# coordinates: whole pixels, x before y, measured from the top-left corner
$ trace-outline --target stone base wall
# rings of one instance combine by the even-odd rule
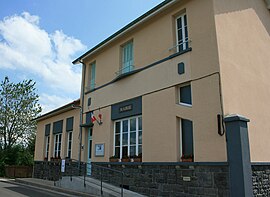
[[[270,196],[270,163],[266,164],[267,163],[254,163],[256,164],[252,164],[252,173],[253,187],[253,191],[254,197]]]
[[[77,162],[66,160],[65,165],[65,172],[61,172],[61,160],[57,161],[35,161],[34,164],[34,169],[33,178],[37,178],[42,179],[57,181],[58,180],[63,176],[81,176],[85,174],[86,172],[86,167],[85,163],[81,163],[79,169],[78,163],[79,162]]]
[[[124,163],[111,163],[95,163],[92,167],[92,176],[95,178],[100,179],[102,172],[103,180],[104,181],[117,186],[121,186],[121,174],[105,169],[101,170],[98,166],[108,167],[116,170],[123,171],[125,174],[123,178],[123,182],[124,188],[130,189],[132,191],[149,196],[168,196],[207,197],[215,196],[224,197],[229,197],[229,175],[227,163],[153,163]]]

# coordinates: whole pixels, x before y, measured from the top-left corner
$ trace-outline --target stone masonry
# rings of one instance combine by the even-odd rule
[[[103,181],[113,184],[117,186],[121,186],[121,174],[104,169],[98,168],[98,166],[108,167],[116,170],[123,171],[125,174],[123,178],[123,187],[129,189],[132,191],[149,196],[168,196],[172,197],[176,196],[195,197],[229,197],[229,188],[228,167],[227,163],[160,163],[134,163],[130,162],[126,163],[112,162],[110,163],[95,163],[92,167],[92,176],[100,180],[101,172]]]
[[[259,197],[270,196],[270,163],[266,164],[267,163],[254,163],[256,164],[252,164],[252,171],[253,187],[253,191],[254,197]]]

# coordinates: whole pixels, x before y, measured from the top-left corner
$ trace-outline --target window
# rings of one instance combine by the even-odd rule
[[[127,156],[133,156],[138,155],[143,152],[142,151],[142,118],[141,116],[139,117],[134,117],[117,121],[115,123],[115,137],[114,146],[115,156],[116,156],[121,159],[122,157]]]
[[[180,99],[178,100],[180,100],[180,104],[182,104],[188,106],[192,106],[192,97],[191,90],[191,86],[190,84],[185,86],[180,87],[179,92],[180,96],[179,94]]]
[[[96,63],[94,62],[89,65],[88,76],[88,81],[89,79],[88,86],[88,90],[93,90],[95,88],[95,84],[96,70]]]
[[[46,139],[45,143],[46,141],[45,146],[45,158],[47,158],[48,160],[49,156],[49,148],[50,140],[50,136],[46,136],[45,141]]]
[[[185,119],[181,119],[180,122],[180,137],[181,135],[180,143],[181,141],[180,151],[182,154],[183,155],[194,155],[193,146],[193,122],[189,120]]]
[[[66,128],[67,134],[66,132],[67,136],[67,157],[70,158],[71,158],[72,146],[72,135],[73,127],[74,117],[70,117],[66,119]]]
[[[67,157],[70,158],[71,158],[72,146],[72,131],[70,131],[68,132],[67,133],[68,138],[67,143]]]
[[[120,72],[119,74],[122,74],[127,73],[133,70],[134,69],[133,54],[133,42],[131,41],[126,44],[122,46],[122,62]]]
[[[187,18],[186,14],[183,14],[177,18],[176,19],[176,33],[177,47],[177,51],[180,52],[186,50],[188,47],[188,33],[187,22]]]
[[[61,154],[61,141],[62,135],[60,132],[59,134],[55,134],[54,137],[54,157],[56,158],[60,158]]]

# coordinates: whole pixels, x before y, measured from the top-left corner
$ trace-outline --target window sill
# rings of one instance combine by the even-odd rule
[[[181,103],[181,102],[177,104],[179,105],[187,107],[190,107],[191,109],[192,105],[193,104]]]

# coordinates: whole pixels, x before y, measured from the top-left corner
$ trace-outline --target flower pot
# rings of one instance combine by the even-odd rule
[[[122,157],[121,162],[129,162],[131,160],[128,158],[123,158]]]
[[[118,162],[120,160],[117,158],[110,158],[110,162]]]
[[[133,162],[142,162],[142,158],[133,158]]]
[[[182,162],[193,162],[193,159],[191,158],[182,158]]]

